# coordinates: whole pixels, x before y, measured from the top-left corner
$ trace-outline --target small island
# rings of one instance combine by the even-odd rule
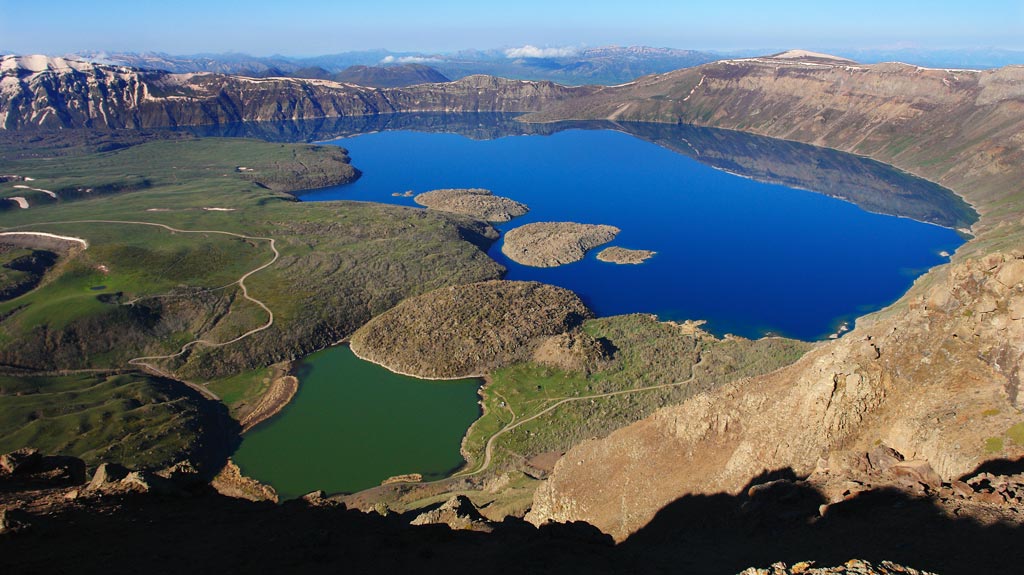
[[[630,249],[614,246],[605,249],[600,252],[596,256],[598,260],[618,264],[640,264],[658,253],[650,250],[644,250]]]
[[[469,216],[475,219],[491,222],[506,222],[514,218],[525,214],[530,210],[526,205],[508,198],[494,195],[490,190],[482,189],[440,189],[419,194],[414,198],[415,202],[430,209]]]
[[[534,267],[554,267],[581,260],[590,249],[612,241],[620,231],[617,227],[607,225],[585,224],[570,222],[542,222],[523,225],[506,233],[502,252],[515,262]]]

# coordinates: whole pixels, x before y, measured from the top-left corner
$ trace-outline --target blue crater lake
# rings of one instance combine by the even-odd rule
[[[574,290],[600,316],[646,311],[666,320],[705,319],[711,332],[756,337],[775,334],[808,340],[824,338],[858,316],[882,308],[902,295],[920,274],[944,261],[964,240],[955,230],[902,217],[869,212],[850,202],[791,186],[818,188],[834,197],[856,197],[879,211],[893,207],[873,205],[890,195],[907,199],[900,186],[921,188],[954,208],[952,217],[910,198],[892,210],[916,210],[926,217],[963,225],[970,223],[969,210],[947,191],[874,162],[853,156],[786,142],[788,158],[779,159],[772,140],[730,133],[729,154],[722,154],[721,146],[706,148],[715,168],[672,150],[671,127],[658,127],[661,136],[644,139],[620,131],[570,128],[547,135],[518,135],[479,140],[452,133],[421,132],[405,129],[347,137],[330,143],[347,148],[362,177],[354,183],[303,194],[303,201],[356,200],[416,206],[412,198],[392,194],[446,188],[480,187],[527,204],[531,213],[496,227],[505,231],[529,222],[562,221],[613,225],[623,230],[610,245],[657,251],[657,255],[640,265],[618,265],[596,260],[596,248],[581,262],[545,269],[520,265],[503,256],[499,239],[488,254],[508,268],[507,279],[541,281]],[[828,165],[819,157],[807,166],[807,154],[825,154]],[[754,148],[754,153],[744,157],[744,148]],[[758,146],[767,157],[757,157]]]
[[[657,251],[657,255],[639,266],[598,262],[595,249],[582,262],[546,269],[522,266],[502,256],[500,239],[488,253],[508,268],[507,279],[542,281],[575,290],[598,315],[647,312],[668,320],[705,319],[711,331],[755,337],[771,333],[806,339],[824,338],[855,318],[893,302],[927,269],[944,261],[964,240],[954,229],[970,227],[977,215],[950,191],[877,162],[831,150],[726,131],[681,126],[595,123],[528,125],[500,115],[403,115],[276,124],[242,124],[208,129],[201,135],[244,136],[287,141],[317,141],[346,136],[331,143],[346,147],[362,176],[356,183],[303,194],[303,201],[354,200],[416,206],[412,198],[391,195],[442,188],[481,187],[530,205],[531,213],[498,226],[502,232],[532,221],[568,221],[614,225],[623,230],[610,245]],[[246,474],[271,484],[286,498],[318,489],[352,492],[370,487],[395,474],[420,473],[428,479],[442,477],[461,464],[460,439],[479,414],[476,392],[479,381],[425,382],[394,374],[355,357],[345,345],[312,355],[299,363],[300,391],[280,415],[249,432],[234,458]]]

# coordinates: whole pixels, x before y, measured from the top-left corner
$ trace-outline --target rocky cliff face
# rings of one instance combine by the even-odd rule
[[[256,78],[204,73],[174,74],[37,56],[4,56],[0,62],[0,127],[10,130],[44,128],[139,128],[217,124],[245,121],[274,121],[411,112],[514,112],[535,111],[552,101],[591,93],[593,88],[568,88],[549,82],[516,81],[475,75],[455,82],[388,89],[370,88],[324,80],[287,78]]]

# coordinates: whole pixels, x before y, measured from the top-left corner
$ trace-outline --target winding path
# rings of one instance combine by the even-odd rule
[[[149,362],[153,361],[171,359],[182,355],[192,347],[200,344],[209,347],[223,347],[237,342],[273,326],[275,318],[272,310],[261,301],[249,295],[245,280],[272,265],[281,257],[274,238],[252,236],[219,230],[185,230],[154,222],[113,220],[73,220],[65,221],[36,223],[7,229],[13,230],[23,227],[47,225],[90,224],[94,223],[111,224],[138,225],[157,227],[176,233],[219,234],[248,240],[267,241],[274,256],[269,261],[246,273],[237,280],[218,289],[237,284],[240,288],[245,299],[257,305],[267,313],[268,319],[264,325],[252,329],[230,340],[222,342],[213,342],[199,338],[185,344],[174,354],[138,357],[128,360],[128,364],[145,368],[164,377],[180,380]],[[80,242],[87,247],[87,242],[82,239],[56,235],[41,232],[5,231],[1,235],[34,235]],[[205,387],[183,381],[187,385],[209,398],[219,400],[218,396]]]
[[[509,405],[509,410],[514,416],[510,423],[490,437],[485,445],[483,462],[477,470],[458,472],[447,478],[463,478],[481,474],[489,468],[492,458],[494,442],[502,435],[511,431],[520,426],[536,419],[567,403],[584,400],[603,398],[668,388],[689,384],[695,380],[697,369],[704,361],[704,356],[702,353],[700,358],[691,368],[691,376],[686,380],[672,383],[629,389],[584,396],[579,396],[564,398],[531,416],[517,421],[515,413]]]

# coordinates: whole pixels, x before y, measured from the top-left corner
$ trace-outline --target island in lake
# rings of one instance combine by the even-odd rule
[[[650,250],[629,249],[616,246],[612,246],[604,249],[596,255],[597,259],[601,261],[619,264],[640,264],[658,253]]]
[[[524,225],[506,232],[502,253],[514,261],[523,265],[538,267],[555,267],[581,260],[589,250],[613,240],[621,232],[619,228],[608,225],[586,224],[570,222],[539,222]]]
[[[442,189],[430,191],[418,195],[413,199],[416,203],[435,210],[464,215],[477,219],[490,222],[507,222],[513,218],[526,214],[530,209],[524,204],[505,197],[495,196],[490,190],[475,188],[477,189]]]

